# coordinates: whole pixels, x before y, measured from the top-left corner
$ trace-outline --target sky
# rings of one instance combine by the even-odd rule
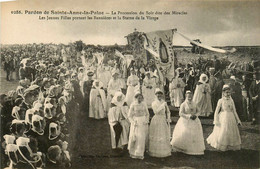
[[[1,3],[1,44],[41,43],[67,43],[81,40],[87,44],[111,45],[116,44],[123,45],[127,43],[125,36],[134,31],[135,27],[138,31],[145,32],[149,32],[176,28],[181,33],[192,39],[200,39],[203,43],[213,46],[245,46],[260,45],[260,1],[206,1],[184,0],[180,1],[176,0],[16,0],[18,1],[4,2]],[[188,15],[182,15],[160,16],[158,21],[149,20],[141,21],[136,20],[134,21],[119,20],[113,21],[90,21],[86,20],[74,21],[67,20],[67,21],[56,20],[48,21],[38,19],[39,15],[28,15],[10,14],[15,10],[71,10],[75,11],[84,10],[102,11],[106,12],[117,11],[123,11],[127,12],[134,11],[138,12],[141,11],[185,11]],[[176,33],[173,37],[173,45],[188,45],[190,44]]]

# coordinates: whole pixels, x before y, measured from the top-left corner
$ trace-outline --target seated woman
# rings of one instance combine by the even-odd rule
[[[61,168],[63,166],[62,159],[62,150],[59,145],[54,145],[50,147],[49,147],[47,152],[49,153],[47,153],[46,166],[47,166],[51,168]]]
[[[17,156],[18,162],[16,166],[14,167],[21,168],[31,168],[35,169],[38,167],[43,167],[44,165],[45,157],[41,152],[37,152],[37,148],[38,144],[37,140],[33,138],[20,137],[16,140],[17,152]],[[12,161],[14,161],[13,159]]]
[[[63,141],[59,140],[57,143],[57,144],[61,149],[61,153],[62,151],[61,156],[61,162],[63,167],[71,167],[71,159],[69,151],[67,150],[68,146],[68,142],[67,141]]]
[[[128,144],[128,139],[130,124],[127,118],[128,108],[128,107],[125,101],[125,97],[123,93],[121,92],[116,92],[115,95],[112,100],[111,104],[111,108],[109,109],[108,116],[109,126],[110,124],[111,138],[112,147],[113,149],[120,148],[120,149],[124,148],[124,146]]]
[[[51,122],[47,127],[47,134],[48,136],[47,147],[49,147],[56,144],[58,140],[59,140],[65,136],[63,135],[65,134],[61,133],[61,127],[59,123],[57,122]]]
[[[1,159],[2,161],[3,159],[2,164],[8,165],[7,161],[9,161],[10,162],[9,167],[12,168],[12,166],[17,164],[19,160],[17,156],[17,146],[18,145],[14,144],[15,138],[16,140],[15,136],[7,134],[3,136],[4,140],[3,144],[2,142],[2,147],[4,151],[7,156],[4,156],[4,154],[1,154],[2,158]],[[1,166],[4,167],[6,166]]]
[[[26,134],[24,134],[30,130],[30,125],[26,123],[22,120],[18,120],[14,119],[13,121],[12,119],[12,122],[10,126],[10,131],[14,137],[15,136],[17,138],[22,137],[26,137]]]
[[[47,152],[47,148],[46,150],[48,140],[46,136],[47,135],[44,131],[45,129],[46,123],[44,118],[38,115],[33,115],[32,118],[32,126],[31,130],[30,130],[25,134],[29,137],[37,139],[38,143],[38,150],[42,152],[42,153],[46,153]]]
[[[204,153],[205,147],[202,128],[201,123],[198,117],[199,113],[198,109],[196,105],[192,100],[192,94],[189,90],[186,93],[186,100],[181,104],[179,113],[180,117],[177,123],[173,132],[171,144],[173,149],[173,151],[182,152],[186,154],[195,155],[203,155]]]

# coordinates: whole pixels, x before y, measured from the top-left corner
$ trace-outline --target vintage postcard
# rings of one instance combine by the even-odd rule
[[[0,0],[1,9],[0,50],[1,61],[0,68],[1,154],[1,168],[46,168],[99,169],[103,168],[114,169],[158,169],[206,169],[259,168],[260,134],[259,136],[260,107],[260,1],[254,0],[245,1],[237,0],[200,0],[68,0]]]

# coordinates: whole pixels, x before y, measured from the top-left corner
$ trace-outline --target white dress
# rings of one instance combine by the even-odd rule
[[[127,82],[127,87],[128,85],[126,96],[126,101],[128,105],[132,105],[131,104],[134,100],[134,95],[136,87],[139,83],[139,79],[138,76],[134,75],[132,75],[128,77]]]
[[[129,137],[128,148],[130,156],[130,157],[135,158],[143,159],[146,146],[148,142],[148,132],[149,114],[148,109],[145,103],[143,102],[139,104],[137,101],[135,101],[131,104],[130,109],[128,115],[129,120],[131,124]]]
[[[176,78],[171,81],[173,82],[171,82],[169,87],[170,91],[171,104],[176,107],[180,107],[180,106],[184,99],[184,90],[185,84],[181,78]]]
[[[85,78],[84,77],[84,73],[79,72],[78,74],[78,78],[80,87],[80,92],[81,90],[82,94],[84,94],[83,90],[83,86]]]
[[[171,144],[174,152],[175,151],[182,152],[186,154],[195,155],[200,155],[204,154],[205,147],[202,128],[201,123],[198,117],[199,114],[198,110],[195,103],[194,102],[188,103],[190,102],[186,101],[181,104],[181,105],[179,113],[180,117],[174,129],[172,136]],[[191,115],[196,115],[197,117],[195,120],[190,119]]]
[[[209,84],[205,83],[202,83],[198,82],[198,83],[195,90],[193,100],[197,106],[200,113],[200,116],[208,117],[213,112],[212,108],[211,97],[211,92]]]
[[[112,76],[110,71],[105,68],[101,68],[99,69],[98,70],[98,80],[102,82],[103,84],[103,88],[106,89],[107,89],[108,85],[109,82]]]
[[[106,117],[107,103],[106,99],[105,92],[103,89],[95,87],[94,86],[91,90],[90,95],[89,112],[89,116],[90,118],[101,119]]]
[[[237,124],[241,123],[236,111],[234,103],[232,99],[232,98],[227,99],[223,97],[222,99],[219,99],[216,109],[214,117],[214,121],[215,127],[214,125],[213,131],[207,139],[208,144],[209,144],[213,147],[221,151],[234,150],[240,150],[241,148],[241,140],[239,130]]]
[[[121,80],[119,79],[114,80],[113,78],[111,79],[110,80],[108,84],[107,93],[107,110],[109,110],[111,103],[113,96],[114,98],[115,93],[119,91],[121,92],[122,87],[123,88]]]
[[[127,118],[127,116],[128,110],[129,110],[127,105],[124,105],[125,102],[124,101],[122,102],[118,102],[113,104],[113,107],[110,108],[108,114],[108,119],[110,127],[111,136],[111,140],[112,148],[114,149],[118,147],[121,148],[123,148],[123,146],[128,144],[128,140],[130,127],[130,123]],[[120,123],[123,129],[117,146],[116,145],[116,141],[115,139],[116,135],[113,126],[117,124],[118,122]]]
[[[143,85],[142,89],[144,98],[144,100],[146,103],[149,109],[150,108],[151,108],[152,103],[155,99],[156,98],[155,93],[155,91],[156,83],[154,78],[150,78],[150,79],[146,77],[145,77],[143,81]]]
[[[152,108],[155,114],[152,119],[151,122],[149,130],[149,155],[155,157],[166,157],[171,155],[170,135],[170,124],[167,122],[170,122],[170,112],[166,102],[157,100],[152,103]]]

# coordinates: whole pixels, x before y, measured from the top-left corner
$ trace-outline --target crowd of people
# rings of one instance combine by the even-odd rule
[[[46,167],[53,168],[71,167],[71,155],[70,151],[74,149],[79,130],[79,126],[77,122],[81,112],[83,96],[80,90],[78,79],[78,72],[74,70],[75,66],[67,66],[61,58],[49,57],[49,55],[43,56],[43,52],[39,50],[35,53],[21,47],[16,54],[10,49],[1,54],[2,58],[2,65],[7,74],[6,81],[11,81],[14,79],[19,80],[19,84],[15,90],[12,90],[5,94],[1,94],[1,139],[2,143],[1,154],[1,166],[4,167],[10,166],[16,168],[42,168]],[[15,58],[20,59],[17,63],[19,66],[15,78],[12,78],[13,66]]]
[[[112,149],[121,151],[128,149],[131,158],[143,159],[146,149],[151,157],[165,157],[170,156],[172,151],[178,151],[193,155],[203,155],[205,148],[202,128],[199,117],[214,118],[214,129],[211,135],[207,138],[207,142],[213,147],[221,151],[232,150],[240,150],[241,141],[237,124],[241,124],[241,121],[252,121],[252,125],[258,123],[260,110],[259,96],[260,88],[259,84],[260,76],[257,62],[247,63],[239,66],[229,62],[225,67],[217,57],[210,63],[200,58],[196,63],[176,63],[175,77],[171,79],[161,78],[160,71],[151,60],[146,64],[132,60],[130,64],[125,64],[118,58],[111,59],[106,62],[101,62],[90,52],[67,51],[63,48],[59,50],[52,50],[43,46],[26,47],[20,46],[4,48],[1,52],[1,59],[3,68],[6,72],[6,80],[11,81],[14,73],[15,79],[19,81],[19,86],[5,94],[1,94],[1,115],[2,165],[20,168],[54,167],[58,168],[71,166],[71,152],[77,145],[77,139],[80,135],[80,119],[85,118],[102,119],[107,118],[110,126]],[[179,119],[172,134],[170,126],[172,114],[169,107],[175,107],[179,112]]]

